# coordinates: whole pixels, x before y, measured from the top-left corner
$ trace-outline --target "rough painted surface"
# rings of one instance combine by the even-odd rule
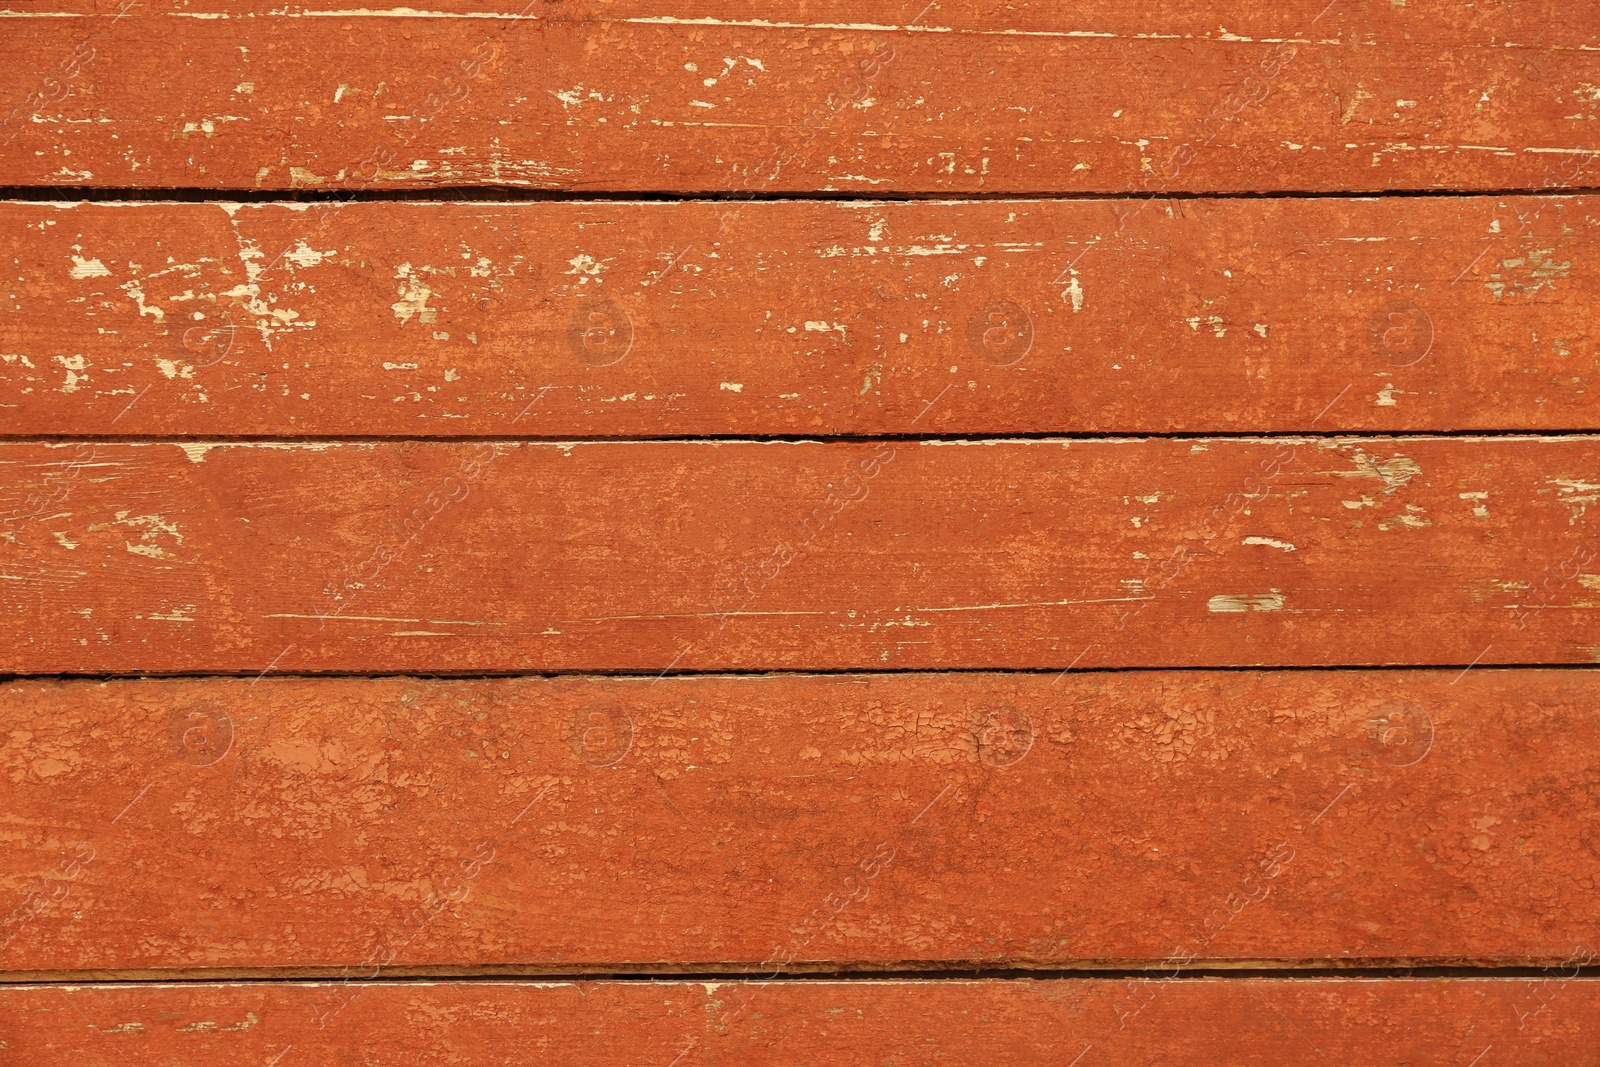
[[[984,442],[785,442],[229,444],[0,444],[1,610],[15,622],[0,633],[0,670],[8,673],[262,671],[420,672],[753,669],[1588,663],[1600,657],[1594,507],[1600,490],[1600,441],[1575,437],[1041,440]]]
[[[362,977],[399,968],[638,971],[995,966],[1031,967],[1221,961],[1557,963],[1593,944],[1600,766],[1590,672],[1475,669],[1469,672],[1111,673],[508,679],[238,679],[12,682],[0,688],[0,809],[6,810],[3,973],[298,968]]]
[[[1600,83],[1600,15],[1591,3],[1494,4],[1465,14],[1444,0],[1391,4],[1296,0],[1262,16],[1245,2],[1206,5],[1204,15],[1158,13],[1156,3],[1018,14],[961,4],[948,24],[935,3],[819,5],[822,20],[774,21],[769,10],[722,16],[678,3],[576,9],[538,3],[468,18],[408,9],[289,11],[248,3],[97,5],[100,17],[69,17],[82,0],[64,10],[7,15],[11,60],[0,73],[7,150],[0,162],[0,184],[337,190],[485,184],[572,190],[1126,192],[1259,190],[1522,189],[1580,186],[1594,159]]]
[[[944,203],[105,204],[0,204],[0,249],[19,265],[0,299],[0,434],[614,435],[1600,429],[1600,347],[1593,308],[1600,296],[1600,220],[1589,197],[1441,198],[1437,199]]]
[[[1251,1065],[1257,1067],[1370,1063],[1445,1065],[1491,1064],[1568,1065],[1591,1062],[1600,983],[1559,973],[1533,980],[1201,980],[1149,984],[1076,980],[1024,981],[692,983],[518,983],[117,985],[73,988],[26,986],[0,990],[0,1040],[35,1067],[125,1067],[130,1063],[202,1063],[226,1067],[302,1067],[322,1063],[498,1065],[537,1055],[582,1067],[628,1063],[657,1067],[723,1064],[789,1066],[796,1063],[905,1067],[943,1062],[1024,1065]],[[321,1014],[346,1001],[348,1006],[319,1028]]]

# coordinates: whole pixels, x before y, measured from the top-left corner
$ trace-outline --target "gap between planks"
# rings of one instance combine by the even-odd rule
[[[367,985],[399,985],[437,982],[625,982],[722,983],[741,982],[757,985],[778,982],[924,983],[1075,980],[1108,983],[1142,978],[1154,981],[1263,980],[1286,983],[1337,980],[1523,980],[1547,978],[1558,968],[1563,980],[1600,979],[1600,966],[1575,966],[1567,959],[1497,962],[1477,967],[1471,963],[1415,965],[1408,961],[1350,960],[1347,965],[1329,965],[1326,961],[1208,960],[1204,966],[1177,966],[1166,960],[1144,965],[1119,960],[1067,968],[958,968],[909,964],[898,970],[878,966],[856,970],[819,966],[773,972],[749,968],[716,970],[703,963],[624,971],[577,968],[558,969],[505,965],[381,967],[375,975],[356,977],[365,967],[169,968],[89,970],[0,971],[0,988],[48,984],[83,986],[126,984],[277,984],[337,979]]]
[[[618,191],[605,194],[499,186],[452,185],[409,190],[373,189],[330,191],[176,187],[159,188],[17,185],[0,187],[0,201],[32,203],[98,203],[141,202],[205,203],[326,203],[439,202],[492,205],[551,202],[586,204],[635,203],[738,203],[745,202],[900,203],[1031,202],[1164,201],[1414,199],[1586,196],[1600,194],[1600,186],[1530,186],[1478,190],[1465,188],[1415,189],[1371,189],[1263,191],[1191,191],[1094,193],[1045,190],[1017,192],[730,192],[712,189],[684,191]]]
[[[1600,435],[1599,415],[1593,428],[1538,430],[1507,428],[1459,430],[1355,430],[1320,434],[1297,431],[1082,432],[1062,431],[984,434],[890,433],[873,434],[763,435],[742,434],[596,435],[517,435],[495,434],[438,436],[378,434],[299,434],[283,437],[254,434],[227,435],[151,434],[106,434],[8,435],[0,428],[0,439],[9,444],[63,445],[82,442],[137,445],[184,444],[226,446],[264,445],[274,448],[336,444],[367,445],[394,443],[438,445],[484,443],[568,446],[602,444],[872,444],[877,442],[987,445],[1020,442],[1130,443],[1151,440],[1195,441],[1218,440],[1301,443],[1344,440],[1453,439],[1467,441],[1502,439],[1553,440]]]
[[[1466,663],[1406,664],[1238,665],[1179,667],[1140,665],[1124,666],[1015,668],[975,667],[862,669],[858,668],[817,668],[801,669],[767,668],[702,670],[568,669],[441,672],[437,671],[254,671],[206,671],[60,672],[45,674],[0,673],[0,687],[10,684],[145,679],[217,679],[270,677],[281,680],[374,679],[400,679],[465,681],[507,679],[601,678],[652,682],[662,679],[861,677],[904,675],[1079,675],[1205,673],[1327,674],[1384,672],[1399,674],[1473,670],[1492,673],[1523,671],[1572,672],[1600,672],[1600,663],[1525,662],[1479,666],[1476,661]]]

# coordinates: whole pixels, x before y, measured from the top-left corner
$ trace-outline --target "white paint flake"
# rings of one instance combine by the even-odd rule
[[[1252,610],[1267,612],[1279,611],[1283,608],[1286,598],[1280,593],[1274,591],[1267,594],[1250,595],[1246,594],[1221,594],[1211,597],[1208,601],[1208,611],[1215,613],[1240,613]]]
[[[74,279],[82,279],[109,276],[110,272],[98,258],[85,259],[74,254],[72,258],[74,265],[68,273]]]

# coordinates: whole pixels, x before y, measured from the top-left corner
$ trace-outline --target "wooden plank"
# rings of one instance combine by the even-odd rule
[[[0,688],[0,810],[6,810],[2,971],[15,975],[194,973],[409,974],[883,969],[1248,964],[1555,964],[1594,938],[1595,807],[1572,801],[1600,787],[1600,737],[1593,728],[1591,671],[1478,669],[1419,672],[1004,674],[505,679],[187,679],[10,683]]]
[[[1562,973],[1530,979],[1263,980],[1181,981],[1145,985],[1079,980],[1021,981],[691,983],[433,983],[26,986],[0,990],[0,1031],[19,1060],[42,1067],[123,1067],[127,1064],[193,1062],[291,1067],[337,1062],[488,1065],[545,1055],[579,1067],[624,1063],[684,1067],[732,1063],[784,1067],[799,1062],[857,1065],[988,1062],[1021,1065],[1252,1065],[1260,1067],[1388,1062],[1464,1066],[1488,1053],[1480,1062],[1554,1066],[1585,1062],[1593,1050],[1593,1020],[1600,1011],[1600,983]],[[749,1014],[728,1018],[740,996],[750,997]],[[320,1028],[319,1016],[345,1001],[349,1006]],[[1128,1017],[1136,997],[1151,999],[1144,1011]]]
[[[1584,29],[1589,7],[1581,0],[1526,0],[1511,10],[1465,7],[1436,0],[1412,0],[1417,9],[1405,12],[1340,3],[1329,9],[1298,0],[1268,6],[1225,0],[1181,7],[1142,0],[1086,0],[1070,9],[1017,3],[1012,0],[943,0],[913,24],[930,34],[949,30],[983,34],[1115,32],[1120,35],[1177,34],[1193,37],[1286,37],[1311,25],[1329,34],[1357,32],[1373,37],[1402,26],[1427,39],[1508,45],[1507,31],[1519,31],[1511,46],[1593,40],[1596,32]],[[556,19],[584,23],[632,20],[678,21],[685,25],[762,20],[779,27],[793,20],[773,19],[771,7],[756,0],[635,0],[537,0],[533,5],[503,5],[490,0],[440,0],[423,10],[501,22],[517,12],[528,27]],[[350,12],[346,0],[155,0],[127,9],[127,18],[142,12],[203,19],[220,13],[239,19],[274,13],[298,16]],[[807,0],[804,21],[822,25],[884,23],[885,7],[856,0]],[[49,9],[56,14],[97,15],[109,23],[125,0],[57,0]],[[912,22],[920,6],[910,4],[889,13],[904,16],[893,21]],[[374,16],[401,17],[403,9],[375,9]],[[1218,30],[1218,18],[1227,20],[1227,34]]]
[[[616,435],[1597,429],[1596,304],[1600,299],[1600,216],[1591,197],[1481,198],[1182,201],[1147,207],[1120,202],[453,204],[7,204],[0,207],[0,245],[17,263],[12,301],[0,310],[0,434]]]
[[[624,8],[459,5],[454,13],[235,3],[119,5],[118,14],[83,19],[83,0],[61,10],[8,16],[13,59],[0,74],[8,150],[0,164],[0,184],[340,190],[486,184],[562,190],[1064,192],[1457,189],[1526,189],[1581,185],[1593,159],[1600,14],[1576,2],[1505,5],[1465,15],[1444,0],[1385,6],[1296,0],[1262,16],[1245,0],[1170,16],[1154,5],[1028,13],[959,4],[954,24],[916,1],[893,11],[858,0],[821,9],[836,22],[771,21],[771,11],[738,4],[709,9],[661,2]]]
[[[1037,440],[974,442],[316,443],[0,444],[0,513],[6,538],[0,610],[26,623],[0,632],[0,671],[11,673],[636,671],[748,669],[888,669],[1588,663],[1600,656],[1593,519],[1600,453],[1594,437]]]

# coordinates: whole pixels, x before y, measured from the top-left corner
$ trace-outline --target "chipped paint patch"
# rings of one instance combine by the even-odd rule
[[[1341,477],[1377,478],[1386,484],[1385,492],[1390,492],[1405,485],[1412,478],[1422,474],[1421,466],[1410,458],[1398,455],[1388,459],[1380,460],[1358,450],[1352,459],[1356,469],[1352,471],[1336,471],[1331,473]]]
[[[1492,273],[1483,284],[1499,300],[1509,293],[1531,295],[1546,287],[1553,288],[1557,281],[1570,274],[1571,261],[1557,262],[1552,258],[1555,248],[1531,249],[1525,256],[1502,259],[1499,270]]]
[[[66,370],[66,376],[60,392],[65,393],[71,393],[76,391],[80,382],[87,380],[86,367],[86,358],[82,355],[52,357],[59,364]]]
[[[1600,498],[1600,485],[1580,479],[1561,477],[1550,479],[1557,488],[1560,501],[1571,508],[1569,525],[1574,524],[1584,517],[1588,505],[1595,504]]]
[[[310,267],[318,265],[328,256],[334,254],[331,250],[327,252],[318,251],[309,247],[303,238],[297,241],[295,248],[283,254],[283,259],[300,267]]]
[[[1425,518],[1425,510],[1417,505],[1407,504],[1404,513],[1381,520],[1378,525],[1379,529],[1385,531],[1402,528],[1422,528],[1432,525],[1431,520]]]
[[[1242,613],[1251,610],[1269,612],[1281,610],[1286,602],[1285,596],[1275,590],[1269,593],[1253,595],[1245,594],[1221,594],[1210,597],[1207,604],[1209,611],[1215,613]]]
[[[73,265],[69,272],[70,277],[79,280],[89,278],[109,276],[111,273],[98,258],[92,258],[86,259],[79,256],[72,255]]]
[[[430,324],[436,321],[437,311],[426,307],[428,299],[433,295],[433,291],[413,274],[410,263],[402,263],[397,268],[395,276],[401,283],[397,290],[400,299],[391,305],[394,314],[404,326],[412,317],[418,317],[421,323]]]

